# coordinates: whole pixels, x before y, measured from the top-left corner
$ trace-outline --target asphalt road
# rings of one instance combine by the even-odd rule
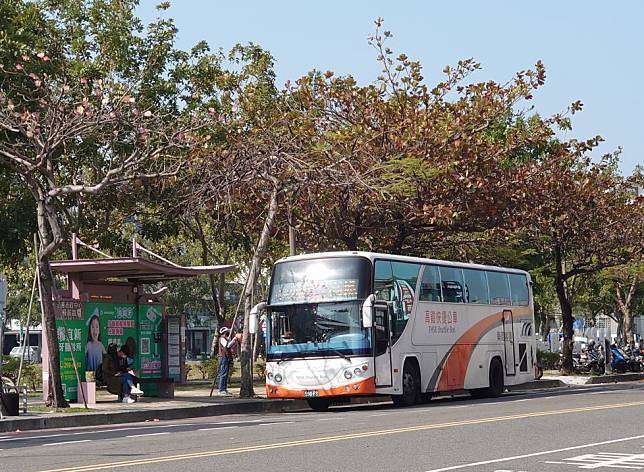
[[[591,469],[608,470],[644,470],[644,382],[563,390],[507,394],[495,400],[473,400],[467,397],[440,399],[412,408],[398,409],[388,404],[332,408],[328,413],[303,412],[261,415],[241,415],[174,421],[0,434],[0,471],[74,471],[121,470],[150,472],[183,470],[192,472],[229,470],[240,471],[403,471],[434,472],[454,470],[502,472],[570,471]]]

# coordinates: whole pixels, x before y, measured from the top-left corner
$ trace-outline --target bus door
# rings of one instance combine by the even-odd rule
[[[514,332],[513,315],[511,310],[503,310],[503,333],[505,357],[506,375],[516,375],[516,356],[514,340]]]
[[[390,312],[389,303],[377,301],[374,305],[374,349],[375,379],[376,387],[388,387],[392,385],[391,354],[390,343],[391,345]]]

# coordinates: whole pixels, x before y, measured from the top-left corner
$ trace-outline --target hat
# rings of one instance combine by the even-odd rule
[[[100,312],[98,307],[96,307],[93,312],[91,316],[86,320],[86,326],[89,326],[91,321],[95,317],[99,319],[100,319]]]
[[[219,331],[220,334],[224,334],[230,331],[230,329],[226,327],[222,327]]]

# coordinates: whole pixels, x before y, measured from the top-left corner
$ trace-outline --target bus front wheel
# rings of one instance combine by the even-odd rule
[[[402,380],[402,389],[403,391],[401,395],[392,395],[392,399],[395,406],[410,406],[419,402],[420,398],[420,376],[416,367],[411,363],[407,362],[404,366]]]
[[[315,411],[322,412],[327,411],[330,406],[330,400],[327,398],[311,398],[306,400],[310,408]]]

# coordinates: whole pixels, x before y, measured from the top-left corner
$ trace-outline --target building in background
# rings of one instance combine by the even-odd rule
[[[20,324],[17,320],[8,320],[5,325],[4,338],[2,345],[2,355],[8,355],[14,347],[19,346],[22,339],[26,334],[26,328]],[[42,326],[40,325],[29,328],[29,338],[27,341],[26,345],[36,347],[42,352]]]

